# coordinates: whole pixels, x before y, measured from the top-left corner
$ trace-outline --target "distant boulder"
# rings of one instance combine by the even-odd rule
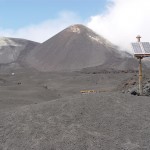
[[[147,83],[143,85],[143,96],[150,96],[150,83]],[[139,90],[138,86],[134,86],[136,87],[133,87],[127,90],[127,92],[131,94],[131,95],[135,95],[139,96],[140,94],[139,95]]]
[[[143,90],[143,94],[147,96],[150,96],[150,83],[148,83],[144,85]]]
[[[129,91],[126,91],[132,95],[136,95],[139,96],[139,93],[138,86],[136,86],[134,87],[127,90]]]

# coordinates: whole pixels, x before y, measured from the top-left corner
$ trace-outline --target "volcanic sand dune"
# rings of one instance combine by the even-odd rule
[[[1,129],[0,131],[1,139],[0,141],[1,145],[1,149],[8,149],[23,150],[27,149],[44,150],[54,149],[59,150],[81,149],[85,149],[101,150],[103,149],[108,150],[112,149],[116,150],[123,149],[134,149],[138,150],[145,149],[149,149],[149,132],[150,128],[149,125],[150,121],[149,110],[150,105],[149,98],[145,97],[141,98],[142,97],[136,97],[129,95],[108,92],[104,93],[92,95],[84,95],[68,97],[34,105],[27,106],[21,107],[9,112],[5,112],[0,114],[0,118],[1,120],[0,125]]]

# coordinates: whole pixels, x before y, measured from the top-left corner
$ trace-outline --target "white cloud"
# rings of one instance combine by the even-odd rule
[[[48,20],[43,22],[39,24],[34,25],[34,24],[27,27],[25,27],[15,30],[10,29],[6,29],[0,28],[0,36],[12,37],[21,38],[27,39],[39,42],[43,42],[51,37],[68,26],[76,23],[81,22],[79,17],[74,13],[70,12],[61,12],[56,19]]]
[[[150,28],[150,1],[148,0],[109,0],[108,6],[106,11],[102,14],[100,14],[96,16],[92,16],[89,21],[87,25],[89,27],[97,32],[101,35],[108,39],[113,43],[117,44],[118,45],[124,49],[126,49],[130,51],[130,42],[132,42],[136,40],[135,38],[139,33],[142,37],[142,41],[150,41],[150,32],[149,34]]]
[[[142,41],[150,41],[150,35],[149,31],[150,25],[150,0],[107,0],[108,2],[107,9],[104,13],[94,16],[90,17],[88,22],[85,24],[89,27],[112,42],[113,43],[120,46],[123,50],[124,49],[131,51],[130,44],[130,42],[134,42],[137,35],[141,35],[142,37]],[[54,35],[68,26],[73,24],[80,23],[85,23],[81,18],[74,13],[70,12],[61,12],[56,19],[51,19],[38,24],[29,25],[28,27],[23,27],[17,30],[7,29],[0,28],[0,36],[14,37],[27,39],[35,41],[42,42],[48,39]]]

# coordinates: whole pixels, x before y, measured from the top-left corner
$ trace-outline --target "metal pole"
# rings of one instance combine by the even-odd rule
[[[140,56],[139,61],[139,94],[142,95],[143,95],[142,81],[142,60],[141,62],[142,58]]]

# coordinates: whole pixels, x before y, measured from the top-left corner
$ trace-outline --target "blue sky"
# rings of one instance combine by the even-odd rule
[[[11,28],[15,29],[26,26],[34,24],[37,24],[43,21],[51,19],[54,19],[58,17],[59,13],[64,12],[73,12],[77,14],[83,20],[85,20],[89,18],[89,16],[95,15],[104,11],[106,6],[106,0],[1,0],[0,5],[0,23],[1,27],[6,28]]]
[[[134,38],[138,35],[142,35],[142,41],[150,41],[150,35],[149,31],[150,23],[150,0],[0,0],[0,37],[11,37],[27,39],[39,42],[43,42],[47,40],[65,28],[73,24],[79,23],[84,25],[90,28],[100,35],[107,39],[114,44],[118,45],[123,50],[130,51],[130,42],[137,40]]]

